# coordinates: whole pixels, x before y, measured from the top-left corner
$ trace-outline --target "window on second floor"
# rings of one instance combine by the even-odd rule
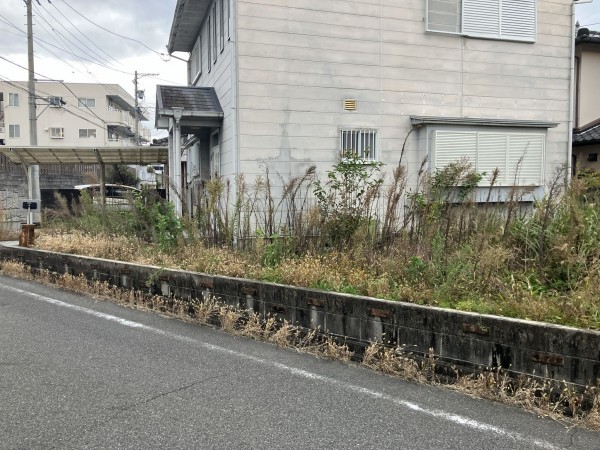
[[[372,161],[376,161],[378,157],[377,150],[377,130],[373,129],[340,129],[340,149],[342,158],[349,157],[356,157],[366,162]]]
[[[213,42],[212,35],[212,23],[210,15],[209,16],[207,20],[207,69],[209,73],[211,71],[212,59],[212,40]]]
[[[217,60],[218,46],[218,41],[217,43],[218,36],[218,32],[217,13],[216,4],[213,3],[212,12],[212,21],[213,25],[212,30],[212,42],[213,46],[212,50],[213,54],[213,61],[215,64]]]
[[[96,102],[95,98],[79,98],[78,101],[78,105],[79,107],[90,108],[95,108],[96,106]]]
[[[513,40],[518,41],[534,42],[536,37],[536,0],[427,0],[427,31],[450,33],[482,38]]]
[[[51,138],[56,139],[60,139],[64,138],[64,128],[60,127],[53,127],[49,129],[50,135]]]
[[[189,64],[190,76],[190,84],[193,84],[198,77],[201,73],[202,50],[201,52],[202,44],[202,40],[200,36],[199,36],[194,47],[192,51],[190,60]]]
[[[9,93],[9,106],[19,106],[19,94],[17,93]]]
[[[220,27],[220,31],[219,35],[220,39],[220,50],[222,53],[224,49],[225,35],[225,4],[226,0],[219,0],[219,9]]]
[[[9,138],[20,138],[20,125],[16,124],[17,125],[10,124],[9,127]]]
[[[79,138],[96,138],[97,134],[96,133],[96,129],[79,129]]]

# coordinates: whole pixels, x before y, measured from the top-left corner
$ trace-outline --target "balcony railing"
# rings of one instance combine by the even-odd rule
[[[109,109],[107,113],[107,117],[106,121],[109,123],[114,123],[123,125],[133,127],[134,123],[134,119],[129,112],[125,111],[117,110],[111,110]]]
[[[111,147],[120,147],[133,146],[133,141],[130,139],[109,139],[108,142],[108,146]]]

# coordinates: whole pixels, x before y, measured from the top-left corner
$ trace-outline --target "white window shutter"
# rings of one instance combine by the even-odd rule
[[[493,37],[499,37],[500,33],[500,0],[463,0],[463,33],[470,36]]]
[[[460,132],[440,130],[436,130],[434,137],[435,141],[434,144],[433,167],[437,170],[442,169],[449,164],[460,161],[466,157],[475,167],[477,163],[477,134],[474,132]]]
[[[508,153],[508,183],[520,186],[540,186],[543,182],[544,150],[545,136],[541,134],[512,134],[509,136]]]
[[[497,169],[499,169],[499,174],[493,185],[506,185],[507,179],[507,155],[508,135],[499,133],[478,133],[478,159],[476,168],[478,173],[485,173],[481,181],[480,185],[489,187],[491,174]]]
[[[500,35],[503,37],[529,41],[535,41],[536,35],[536,0],[501,0],[501,30]]]

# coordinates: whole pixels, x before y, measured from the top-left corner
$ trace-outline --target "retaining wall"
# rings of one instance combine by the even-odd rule
[[[45,269],[60,273],[83,274],[88,278],[107,282],[125,288],[132,288],[153,294],[172,295],[181,299],[202,298],[204,293],[211,293],[229,305],[245,310],[250,309],[262,315],[273,314],[299,326],[326,331],[344,338],[359,351],[373,341],[384,341],[393,345],[401,345],[418,355],[426,355],[431,347],[438,360],[444,364],[470,368],[489,368],[500,367],[514,373],[522,373],[582,385],[597,385],[600,375],[600,332],[579,329],[542,323],[421,306],[412,304],[280,285],[250,280],[211,275],[49,252],[41,250],[0,245],[0,258],[18,260],[38,269]]]

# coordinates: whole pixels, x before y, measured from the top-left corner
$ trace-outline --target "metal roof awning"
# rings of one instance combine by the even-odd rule
[[[552,128],[557,127],[560,123],[547,121],[510,119],[488,118],[455,117],[433,116],[410,116],[412,125],[417,128],[424,125],[455,125],[478,126],[509,127],[542,128]]]
[[[211,0],[196,0],[192,1],[186,0],[178,0],[176,6],[169,39],[167,47],[170,54],[176,51],[191,52],[195,44],[201,25],[206,13]]]
[[[93,148],[77,147],[8,147],[0,146],[0,153],[16,164],[34,165],[77,164],[131,164],[146,165],[155,163],[164,164],[168,163],[168,147],[140,146],[114,147],[97,147]]]
[[[181,113],[180,124],[182,133],[187,134],[197,133],[207,128],[216,128],[221,126],[224,115],[223,111],[214,88],[210,87],[172,86],[157,85],[156,98],[156,129],[169,129],[169,119],[174,118],[176,111]]]

